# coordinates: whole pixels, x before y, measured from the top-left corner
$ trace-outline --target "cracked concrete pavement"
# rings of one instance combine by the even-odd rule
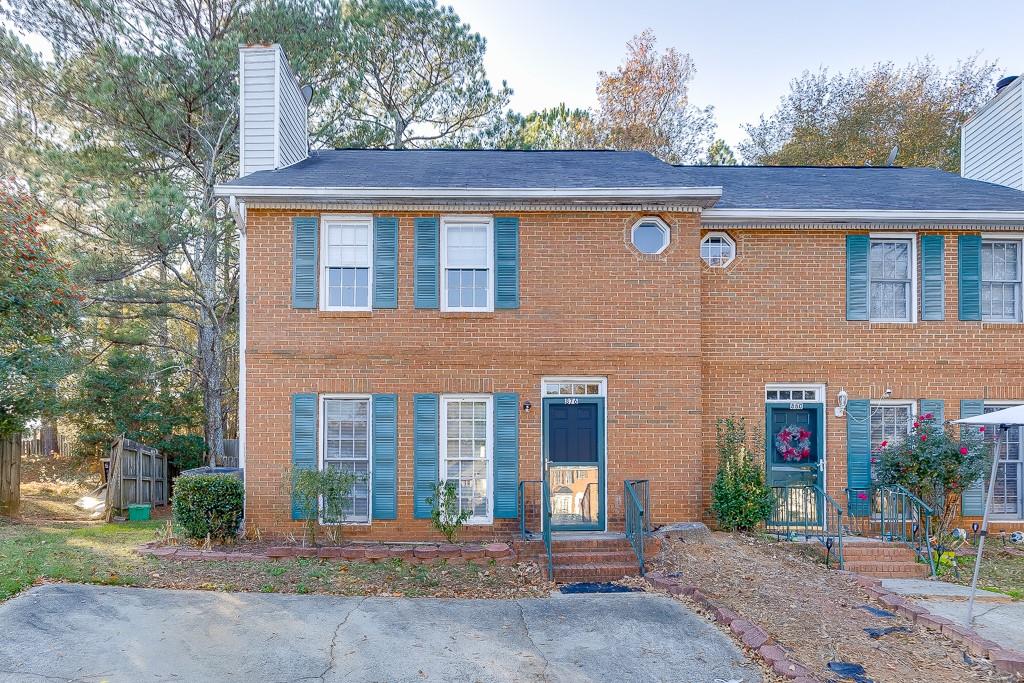
[[[761,682],[760,672],[721,632],[679,602],[661,595],[638,593],[556,596],[512,601],[337,597],[138,589],[76,585],[46,585],[32,589],[0,605],[0,679],[13,682],[50,680],[94,682],[105,681],[388,681],[685,681],[713,683],[720,681]]]

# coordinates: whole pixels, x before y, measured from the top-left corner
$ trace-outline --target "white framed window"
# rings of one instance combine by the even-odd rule
[[[765,387],[765,401],[775,401],[798,402],[823,402],[824,391],[824,387],[817,385],[802,385],[770,384]]]
[[[494,267],[493,218],[484,216],[442,216],[440,241],[441,259],[441,279],[442,311],[493,311],[494,285]]]
[[[543,396],[605,396],[606,390],[606,380],[602,378],[555,378],[551,379],[545,378],[542,382]]]
[[[1020,426],[1012,426],[1004,432],[1000,429],[990,429],[986,431],[986,439],[993,444],[997,438],[1001,440],[999,458],[991,510],[992,514],[1005,519],[1021,519],[1024,515],[1024,457],[1022,447],[1021,430]],[[985,402],[984,409],[985,414],[1021,404],[1020,401]],[[988,473],[984,483],[988,484]]]
[[[320,469],[338,469],[352,474],[357,477],[349,500],[340,506],[338,501],[321,501],[321,524],[370,523],[370,513],[372,464],[371,397],[364,395],[322,395],[321,408]]]
[[[725,232],[710,232],[703,237],[700,244],[700,256],[707,266],[714,268],[725,268],[734,260],[736,253],[736,246],[734,240]]]
[[[916,243],[914,235],[892,234],[873,235],[870,239],[868,266],[869,276],[868,299],[870,320],[877,322],[916,322]]]
[[[986,321],[1003,322],[1022,322],[1022,239],[988,239],[982,240],[981,253],[981,297],[982,319]]]
[[[372,306],[373,257],[373,222],[371,216],[344,215],[323,215],[321,222],[321,310],[341,310],[370,311]]]
[[[905,439],[911,430],[917,407],[914,401],[879,400],[870,402],[869,419],[870,442],[872,455],[870,471],[873,480],[877,465],[877,459],[874,454],[883,447],[883,442],[887,446],[899,443]]]
[[[662,253],[668,246],[670,242],[670,230],[667,224],[658,217],[645,217],[636,222],[631,229],[631,243],[641,254],[656,255]]]
[[[460,511],[470,510],[469,524],[490,524],[493,520],[493,403],[491,395],[442,395],[441,400],[441,410],[439,430],[440,452],[439,472],[441,481],[451,481],[457,484]]]

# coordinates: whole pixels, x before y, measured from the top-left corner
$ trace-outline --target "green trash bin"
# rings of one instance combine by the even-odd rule
[[[128,507],[128,521],[146,521],[150,519],[151,504],[130,504]]]

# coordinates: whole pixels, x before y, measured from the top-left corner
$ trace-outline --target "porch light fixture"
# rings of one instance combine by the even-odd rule
[[[835,417],[844,417],[848,401],[848,394],[844,388],[841,388],[837,395],[837,406],[835,409]]]
[[[527,413],[529,413],[532,407],[532,403],[528,400],[525,400],[523,404],[523,411]]]

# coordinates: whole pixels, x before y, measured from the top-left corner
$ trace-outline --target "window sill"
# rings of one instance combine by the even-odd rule
[[[374,311],[352,310],[320,310],[319,313],[321,317],[336,318],[368,318],[373,317]]]
[[[441,318],[489,318],[495,316],[495,311],[440,311],[439,313]]]

